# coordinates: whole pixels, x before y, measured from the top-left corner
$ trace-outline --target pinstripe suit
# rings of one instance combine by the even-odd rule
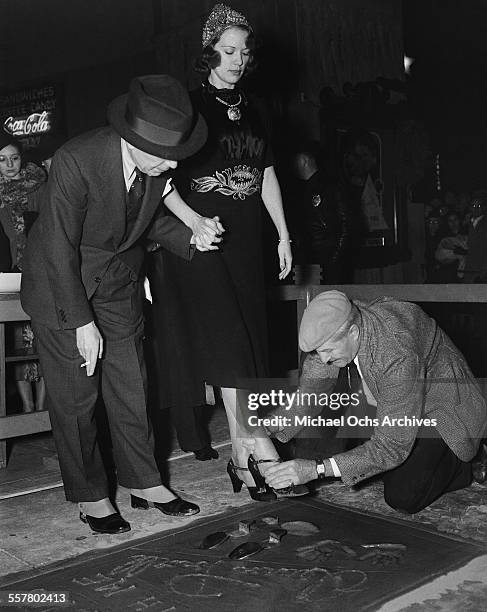
[[[95,501],[108,495],[106,477],[98,447],[94,411],[100,383],[109,422],[119,483],[129,488],[145,488],[160,485],[160,476],[153,455],[153,440],[146,410],[146,377],[143,353],[142,277],[141,272],[144,255],[142,238],[148,236],[188,260],[191,256],[191,232],[178,221],[163,214],[161,200],[166,182],[165,176],[147,177],[145,193],[134,226],[127,230],[126,189],[123,175],[120,137],[108,126],[83,135],[69,142],[56,152],[50,174],[44,205],[29,237],[24,263],[21,297],[23,307],[32,319],[46,382],[49,407],[67,498],[72,501]],[[86,376],[76,342],[76,329],[94,320],[104,339],[104,353],[92,377]]]

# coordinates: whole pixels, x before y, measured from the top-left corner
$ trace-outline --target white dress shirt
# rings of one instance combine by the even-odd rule
[[[357,355],[353,361],[357,368],[362,384],[365,396],[369,405],[377,406],[377,402],[373,396],[369,388],[366,384],[362,374]],[[337,464],[334,458],[330,456],[329,460],[333,471],[333,475],[338,478],[341,477],[341,474]]]
[[[122,161],[124,178],[127,192],[129,191],[132,184],[135,178],[136,165],[131,156],[127,146],[127,142],[121,137],[121,145]],[[172,189],[172,180],[168,179],[165,186],[164,190],[161,196],[163,199]]]

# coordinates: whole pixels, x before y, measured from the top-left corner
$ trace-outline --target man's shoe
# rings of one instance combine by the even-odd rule
[[[131,494],[131,504],[132,508],[135,508],[147,510],[149,507],[153,507],[170,516],[175,516],[182,517],[194,515],[200,512],[200,509],[197,505],[177,497],[175,499],[165,503],[148,501],[147,500]]]
[[[213,459],[218,459],[219,455],[217,451],[210,446],[212,445],[208,445],[194,452],[195,458],[201,461],[205,461]]]
[[[93,517],[82,512],[80,512],[80,520],[88,525],[95,533],[116,534],[124,533],[131,530],[130,524],[122,518],[120,514],[117,512],[104,517]]]
[[[487,480],[487,446],[482,443],[478,453],[472,462],[472,476],[474,481],[480,484],[484,484]]]

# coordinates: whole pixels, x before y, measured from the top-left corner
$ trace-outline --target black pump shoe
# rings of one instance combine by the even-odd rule
[[[117,512],[104,517],[93,517],[82,512],[80,512],[80,520],[88,525],[93,531],[98,533],[115,534],[123,533],[131,530],[130,524],[122,518],[120,514]]]
[[[251,453],[248,459],[248,468],[257,486],[265,486],[269,491],[274,492],[277,497],[294,497],[308,495],[310,492],[306,485],[296,485],[292,484],[286,488],[274,489],[267,485],[264,477],[259,470],[259,464],[264,463],[278,463],[282,461],[281,459],[266,459],[256,460]]]
[[[175,499],[165,503],[149,501],[132,494],[130,495],[132,508],[148,510],[150,506],[159,510],[166,515],[182,517],[194,515],[200,512],[200,507],[177,496]]]
[[[261,486],[256,482],[256,487],[247,487],[250,497],[256,501],[260,501],[267,502],[276,500],[276,496],[265,483]],[[227,465],[227,472],[231,480],[234,493],[240,492],[244,483],[237,473],[238,470],[245,471],[249,471],[249,469],[240,467],[235,465],[232,458],[230,459]]]

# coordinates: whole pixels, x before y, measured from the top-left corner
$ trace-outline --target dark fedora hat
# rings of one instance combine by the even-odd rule
[[[107,111],[109,123],[122,138],[138,149],[155,156],[171,160],[181,160],[193,154],[203,146],[207,137],[207,126],[202,116],[194,111],[186,88],[176,79],[168,75],[150,75],[133,78],[128,93],[118,97],[111,102]]]

